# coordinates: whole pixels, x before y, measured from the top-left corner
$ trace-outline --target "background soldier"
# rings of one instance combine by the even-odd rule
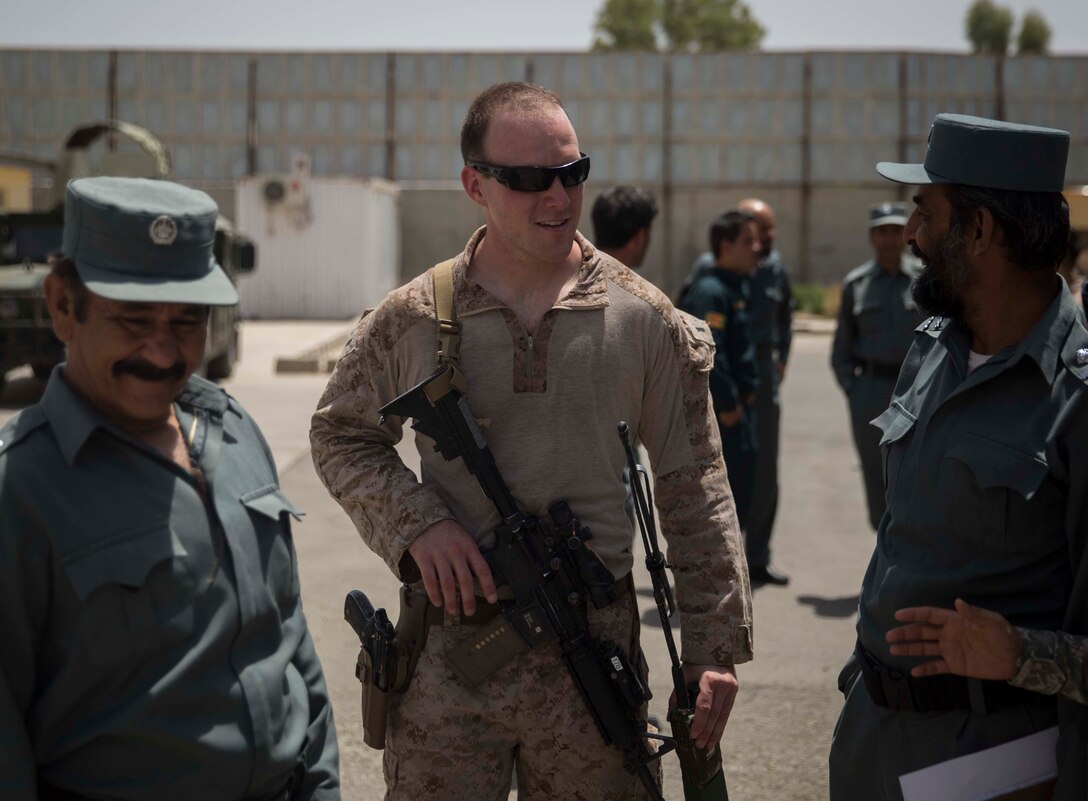
[[[1088,791],[1088,708],[1067,697],[1053,698],[996,680],[910,675],[919,659],[893,653],[886,639],[900,609],[928,605],[951,607],[957,597],[1002,616],[1015,627],[1088,635],[1088,561],[1083,558],[1088,537],[1088,414],[1088,339],[1077,306],[1054,272],[1068,245],[1069,210],[1061,194],[1069,145],[1068,132],[943,113],[934,120],[924,164],[878,164],[878,172],[892,180],[920,185],[904,237],[925,266],[912,291],[920,307],[935,314],[918,327],[889,408],[875,421],[882,431],[889,504],[861,590],[856,653],[839,679],[847,697],[830,752],[830,799],[901,799],[897,776],[1059,725],[1056,800],[1083,799]]]
[[[652,224],[658,210],[655,200],[649,192],[638,187],[625,185],[617,185],[601,193],[595,201],[591,213],[594,232],[594,243],[602,251],[635,271],[641,267],[650,243]]]
[[[751,334],[751,277],[757,265],[759,247],[754,219],[748,212],[730,211],[717,218],[710,227],[709,239],[712,251],[716,256],[715,267],[694,282],[683,296],[680,308],[707,323],[713,335],[715,347],[714,364],[710,377],[710,391],[722,441],[723,452],[742,530],[746,528],[751,505],[757,446],[752,408],[759,383],[759,376]]]
[[[875,257],[849,273],[844,279],[837,325],[832,348],[831,364],[838,382],[848,399],[852,431],[861,466],[871,526],[876,530],[885,511],[883,465],[880,454],[881,432],[870,423],[887,409],[902,363],[913,340],[913,332],[919,321],[916,304],[911,296],[911,286],[919,271],[918,262],[904,251],[903,233],[907,220],[905,205],[886,202],[871,208],[869,215],[869,238]]]
[[[737,525],[707,397],[712,342],[705,328],[676,311],[656,288],[597,249],[576,231],[589,164],[556,95],[524,82],[492,86],[472,102],[462,129],[462,186],[487,220],[452,263],[453,298],[461,328],[459,364],[467,383],[467,401],[520,508],[546,519],[549,505],[562,498],[593,532],[593,546],[614,576],[628,587],[633,533],[623,512],[625,455],[616,437],[617,421],[627,420],[649,455],[658,510],[677,578],[685,679],[700,687],[692,736],[699,747],[720,739],[737,689],[733,664],[751,659],[750,598]],[[390,798],[505,798],[515,762],[521,796],[628,800],[639,795],[638,779],[624,771],[621,752],[605,745],[554,641],[542,643],[503,664],[475,689],[453,679],[444,656],[496,612],[500,591],[480,550],[491,547],[499,517],[461,461],[447,462],[418,434],[422,481],[405,468],[395,449],[404,422],[395,414],[381,424],[378,409],[434,373],[436,344],[434,270],[429,270],[364,316],[345,347],[313,419],[311,439],[316,470],[374,552],[445,615],[430,615],[426,644],[408,690],[390,700],[384,767]],[[614,604],[586,609],[592,633],[637,655],[637,608],[628,588]]]
[[[785,375],[792,338],[793,297],[787,270],[776,246],[776,216],[772,207],[763,200],[750,198],[738,203],[738,209],[752,215],[756,224],[760,252],[758,268],[752,276],[749,323],[757,361],[759,380],[753,409],[757,447],[752,504],[746,532],[745,544],[751,582],[787,585],[789,578],[771,563],[770,541],[778,507],[778,463],[781,414],[779,387]],[[713,269],[715,258],[708,251],[696,259],[680,293],[682,297],[695,281]]]
[[[236,304],[235,288],[211,256],[217,208],[207,195],[166,181],[88,177],[68,184],[62,252],[44,286],[55,333],[67,345],[67,362],[54,369],[42,399],[0,429],[0,759],[0,794],[8,801],[122,798],[140,801],[339,799],[337,745],[324,680],[304,618],[288,517],[301,514],[281,492],[269,448],[251,418],[223,389],[191,375],[204,356],[209,305]]]

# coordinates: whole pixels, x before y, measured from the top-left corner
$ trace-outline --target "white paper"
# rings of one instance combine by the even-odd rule
[[[956,758],[901,776],[900,783],[905,801],[983,801],[1057,776],[1056,745],[1059,731],[1056,726],[1019,739],[965,756]]]

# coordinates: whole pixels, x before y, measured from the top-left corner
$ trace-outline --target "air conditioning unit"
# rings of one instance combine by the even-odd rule
[[[312,220],[310,189],[310,160],[308,154],[297,152],[292,155],[292,169],[289,174],[268,176],[261,181],[260,188],[261,197],[267,209],[271,212],[282,212],[293,225],[300,228],[309,224]]]

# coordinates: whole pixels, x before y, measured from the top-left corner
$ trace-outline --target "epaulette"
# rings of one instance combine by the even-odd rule
[[[843,285],[852,283],[867,275],[871,270],[873,266],[873,262],[869,261],[859,266],[847,273],[843,280]]]
[[[925,333],[933,337],[938,337],[949,322],[949,318],[941,316],[931,316],[922,322],[915,330],[916,333]]]
[[[0,428],[0,456],[28,436],[29,434],[47,424],[47,417],[39,406],[35,405],[25,409]]]

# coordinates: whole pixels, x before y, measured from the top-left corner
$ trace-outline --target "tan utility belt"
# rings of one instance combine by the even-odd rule
[[[511,614],[516,615],[524,613],[510,604],[492,604],[485,602],[482,608],[478,599],[477,608],[472,616],[460,618],[460,625],[478,623],[482,626],[471,633],[446,654],[447,665],[466,687],[477,687],[507,662],[532,647],[517,632],[506,617]],[[617,603],[633,593],[632,575],[628,574],[614,582],[612,589]],[[428,625],[440,625],[444,619],[443,610],[438,609],[434,621]]]

